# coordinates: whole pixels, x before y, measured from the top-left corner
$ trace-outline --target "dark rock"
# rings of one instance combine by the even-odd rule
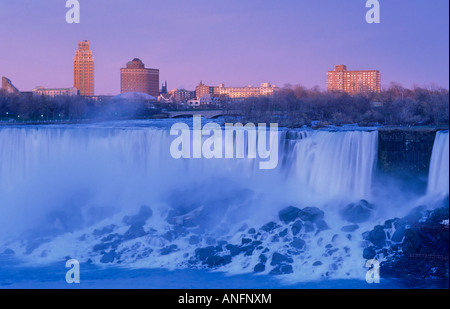
[[[292,234],[295,236],[300,232],[303,226],[302,222],[300,221],[302,220],[298,220],[294,222],[291,228]]]
[[[288,206],[280,211],[279,213],[279,217],[280,221],[286,224],[287,224],[294,221],[299,218],[302,211],[298,208],[292,206]]]
[[[262,230],[266,232],[270,232],[279,227],[279,225],[274,222],[270,222],[266,224],[260,228]]]
[[[215,239],[211,237],[207,237],[206,240],[206,244],[208,245],[212,245],[216,244],[216,239]]]
[[[112,263],[116,258],[117,260],[118,256],[115,250],[113,250],[109,252],[104,254],[101,259],[100,262],[103,263]]]
[[[280,238],[281,237],[285,237],[287,235],[288,231],[287,227],[286,229],[285,229],[278,234]]]
[[[293,263],[293,259],[285,255],[281,254],[277,252],[275,252],[274,254],[273,252],[271,263],[272,266],[280,264],[285,262],[289,263]]]
[[[238,247],[238,246],[230,244],[228,244],[224,247],[228,250],[229,250],[231,255],[234,256],[235,256],[241,253],[241,248]]]
[[[293,270],[292,265],[284,264],[280,264],[270,271],[271,276],[272,275],[276,275],[289,274],[293,273]]]
[[[178,249],[177,245],[173,244],[168,246],[167,246],[161,249],[160,252],[161,255],[168,255],[177,251],[178,251]]]
[[[247,246],[245,246],[240,248],[240,251],[244,253],[245,256],[250,256],[252,255],[254,250],[255,250],[255,247],[251,245]]]
[[[313,263],[312,266],[319,266],[323,264],[321,261],[317,261]]]
[[[138,238],[143,236],[147,235],[142,225],[138,222],[134,223],[133,223],[124,235],[124,239],[127,240]]]
[[[305,231],[306,233],[313,232],[315,230],[314,225],[310,222],[304,222]]]
[[[215,254],[215,247],[213,246],[208,246],[210,247],[201,248],[197,248],[195,251],[195,255],[199,260],[204,261],[209,257]]]
[[[305,245],[305,241],[302,239],[295,237],[297,238],[294,238],[292,242],[289,244],[293,247],[297,249],[303,249],[303,248]]]
[[[324,220],[317,220],[315,224],[318,230],[322,230],[321,231],[330,229],[330,228]]]
[[[107,236],[101,239],[101,241],[105,243],[110,242],[114,240],[121,239],[122,237],[122,236],[116,233],[112,234],[110,234]]]
[[[258,263],[254,268],[254,272],[257,273],[264,272],[265,270],[265,265],[261,263]]]
[[[247,232],[248,234],[253,235],[251,234],[256,234],[256,230],[254,228],[250,228]]]
[[[195,245],[199,243],[200,243],[200,237],[196,235],[191,235],[189,239],[189,244],[191,245]]]
[[[113,224],[106,226],[99,230],[97,229],[94,230],[93,233],[94,236],[103,236],[103,235],[112,233],[115,227],[115,225]]]
[[[354,225],[350,225],[344,226],[341,228],[341,231],[346,232],[353,232],[359,228],[359,226],[355,224]]]
[[[379,226],[375,226],[373,230],[369,232],[368,239],[371,242],[377,247],[380,248],[384,246],[385,245],[386,235],[383,226],[377,225]]]
[[[253,246],[257,247],[261,245],[263,243],[260,241],[253,241],[252,244]]]
[[[123,223],[127,225],[131,225],[135,224],[143,226],[146,222],[152,215],[152,211],[148,206],[144,205],[143,204],[137,214],[133,216],[126,216],[122,219]]]
[[[318,208],[316,207],[307,207],[302,209],[300,215],[299,215],[301,220],[304,221],[315,222],[324,218],[324,212]]]
[[[10,255],[15,255],[15,251],[9,248],[6,248],[3,253],[4,255],[8,255],[12,256]]]
[[[242,238],[241,240],[241,244],[244,245],[252,242],[252,239],[246,238]]]
[[[228,244],[228,242],[226,241],[222,240],[217,242],[218,246],[224,246]]]
[[[325,248],[329,249],[333,247],[331,244],[327,244],[325,247]]]
[[[373,211],[374,207],[373,205],[369,203],[365,200],[360,200],[359,202],[350,204],[345,207],[341,213],[342,218],[347,221],[350,222],[355,223],[359,223],[366,222],[370,217]]]
[[[274,235],[271,239],[271,242],[279,242],[279,236],[278,235]]]
[[[426,206],[421,205],[423,206],[418,206],[411,210],[405,218],[407,223],[409,224],[413,224],[418,222],[424,215],[425,209],[426,211]]]
[[[391,241],[394,242],[399,243],[403,241],[404,234],[405,230],[405,228],[406,227],[402,226],[398,228],[397,228],[391,238]]]
[[[267,261],[267,256],[263,254],[260,254],[259,259],[260,262],[265,264]]]
[[[377,254],[374,247],[372,246],[368,247],[363,250],[363,258],[368,259],[373,259],[376,255]]]
[[[402,250],[406,253],[417,253],[422,244],[422,240],[419,234],[420,233],[415,230],[411,229],[407,229],[406,231],[405,229],[404,235],[405,239],[402,245]]]
[[[210,256],[206,259],[205,264],[210,268],[214,268],[229,264],[230,262],[231,264],[232,259],[231,255],[223,256],[218,256],[212,255],[214,256]]]

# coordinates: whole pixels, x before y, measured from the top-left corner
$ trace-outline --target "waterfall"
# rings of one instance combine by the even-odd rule
[[[319,194],[327,196],[344,196],[356,198],[368,198],[370,195],[372,179],[372,175],[377,156],[378,135],[377,131],[368,132],[362,131],[335,132],[319,131],[313,133],[310,138],[299,141],[295,150],[297,154],[297,177],[303,182],[307,184]]]
[[[444,193],[449,194],[449,131],[437,131],[433,148],[432,155],[430,163],[430,169],[429,173],[427,193],[430,194]]]

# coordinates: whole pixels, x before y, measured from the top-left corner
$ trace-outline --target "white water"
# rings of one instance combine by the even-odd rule
[[[297,207],[316,206],[325,211],[325,219],[331,229],[314,236],[305,236],[307,251],[297,257],[294,264],[295,280],[317,280],[330,272],[330,265],[339,264],[340,269],[331,271],[336,278],[363,278],[364,273],[361,243],[361,232],[372,228],[375,220],[360,228],[350,241],[339,229],[345,224],[338,215],[340,207],[362,198],[372,200],[372,176],[377,155],[378,131],[315,131],[279,132],[279,164],[275,170],[260,170],[256,159],[173,159],[168,152],[173,138],[166,128],[159,128],[138,122],[131,122],[124,125],[60,126],[0,128],[0,252],[7,247],[12,248],[21,256],[28,256],[33,262],[61,260],[65,255],[99,262],[100,256],[91,252],[100,239],[92,235],[93,231],[112,223],[117,226],[115,233],[124,234],[128,228],[122,224],[122,216],[136,213],[141,205],[150,205],[154,214],[144,228],[156,231],[150,235],[121,244],[123,264],[132,267],[162,267],[173,268],[186,267],[186,254],[192,255],[197,247],[207,245],[204,240],[197,246],[189,245],[186,238],[179,238],[172,242],[162,239],[161,235],[173,228],[165,219],[172,208],[188,214],[203,210],[207,218],[202,224],[202,237],[208,235],[236,243],[243,236],[241,226],[258,228],[271,220],[277,220],[278,211],[291,204]],[[247,257],[241,255],[220,269],[233,273],[251,272],[258,261],[258,255]],[[349,253],[342,250],[333,256],[324,257],[324,246],[332,242],[336,246],[349,248]],[[26,240],[38,237],[45,238],[34,251],[26,253]],[[159,249],[172,243],[176,244],[180,250],[170,255],[160,256]],[[263,243],[273,252],[286,250],[283,242],[270,242],[267,238]],[[149,248],[154,252],[146,259],[136,260],[135,255]],[[316,260],[323,262],[322,267],[310,266]],[[388,203],[380,208],[387,217]],[[375,222],[384,222],[378,216]]]
[[[449,192],[449,131],[441,131],[437,132],[434,145],[430,165],[429,178],[427,193],[430,194],[437,194],[441,193],[448,194]]]

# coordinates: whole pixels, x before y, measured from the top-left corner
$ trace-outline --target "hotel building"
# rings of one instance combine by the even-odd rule
[[[381,76],[379,70],[370,70],[348,71],[346,65],[336,65],[334,71],[329,71],[327,74],[327,87],[328,91],[339,91],[351,94],[366,93],[375,92],[379,93],[381,90]]]
[[[94,58],[92,52],[89,48],[89,41],[85,40],[78,43],[78,49],[75,54],[74,61],[74,88],[78,89],[81,96],[94,96]]]
[[[224,83],[217,86],[207,86],[201,82],[196,88],[196,95],[198,99],[207,94],[212,95],[221,96],[225,96],[231,98],[246,98],[250,97],[271,96],[278,90],[278,87],[269,83],[264,83],[257,87],[248,86],[246,87],[225,87]]]
[[[63,96],[77,96],[79,93],[78,89],[74,88],[52,88],[36,87],[36,88],[32,90],[33,95],[38,96],[54,97]]]
[[[159,69],[154,69],[146,68],[143,62],[140,59],[136,58],[131,61],[127,63],[126,68],[120,68],[121,78],[121,93],[132,92],[140,92],[148,94],[156,98],[159,96]]]

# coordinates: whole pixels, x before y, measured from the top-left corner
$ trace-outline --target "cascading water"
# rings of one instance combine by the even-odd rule
[[[429,195],[442,193],[447,195],[449,192],[449,131],[439,131],[436,135],[434,146],[430,163],[430,167],[427,192]]]
[[[361,233],[350,234],[340,230],[347,223],[339,217],[340,206],[359,199],[370,198],[372,174],[377,154],[377,131],[279,131],[279,165],[274,170],[260,170],[255,159],[173,159],[169,151],[173,138],[166,128],[159,128],[138,122],[130,122],[122,126],[114,125],[27,127],[13,127],[0,129],[0,239],[0,248],[12,248],[18,255],[44,261],[57,260],[69,255],[99,263],[114,261],[132,267],[195,267],[192,257],[198,257],[197,249],[220,242],[244,244],[244,238],[254,237],[255,248],[251,250],[266,255],[277,253],[292,257],[293,272],[297,280],[310,280],[332,275],[345,278],[362,276]],[[293,222],[285,226],[279,222],[278,212],[289,204],[298,207],[316,206],[325,210],[324,222],[294,227]],[[232,273],[251,272],[259,262],[257,253],[233,255],[233,247],[221,247],[218,259],[226,260],[214,265]],[[148,205],[154,215],[141,227],[128,226],[124,217],[136,213],[141,205]],[[249,231],[264,226],[269,221],[273,221],[272,228],[264,228],[255,234]]]

